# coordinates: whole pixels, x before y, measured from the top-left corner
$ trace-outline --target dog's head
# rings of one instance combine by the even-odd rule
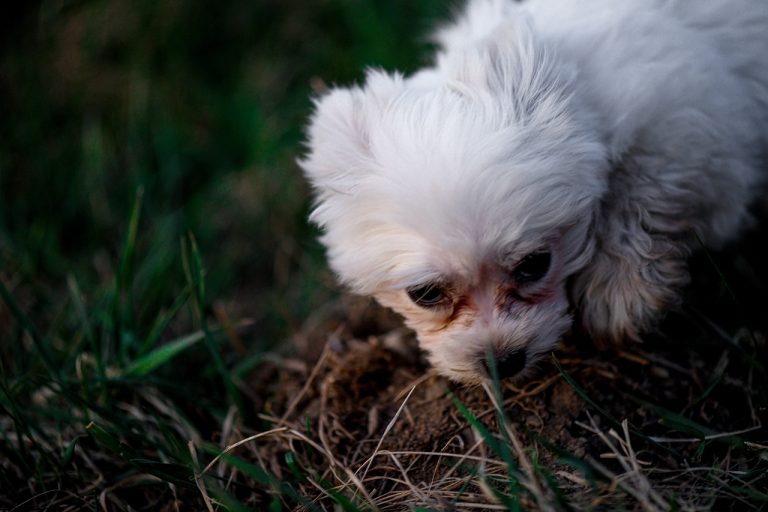
[[[440,58],[437,66],[408,78],[370,71],[364,87],[334,89],[317,101],[308,134],[308,155],[300,162],[316,193],[316,207],[311,217],[322,229],[331,265],[343,282],[358,293],[371,295],[403,315],[438,371],[461,382],[477,382],[487,375],[489,353],[503,375],[519,374],[541,355],[552,350],[571,323],[565,281],[587,263],[594,251],[590,230],[598,200],[605,190],[605,150],[573,112],[565,80],[527,34],[496,38]]]

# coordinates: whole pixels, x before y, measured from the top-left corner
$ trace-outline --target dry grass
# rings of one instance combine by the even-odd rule
[[[53,423],[40,423],[34,437],[26,437],[3,417],[6,441],[58,454],[71,450],[69,465],[76,468],[75,486],[50,489],[14,504],[9,510],[36,508],[75,510],[86,506],[104,510],[128,510],[141,506],[159,510],[186,510],[190,506],[210,510],[627,510],[760,510],[768,506],[768,449],[760,371],[749,354],[765,354],[765,345],[750,347],[752,337],[705,350],[670,350],[664,343],[638,345],[617,353],[586,351],[572,338],[533,379],[522,383],[492,383],[476,388],[457,387],[433,374],[420,359],[409,334],[385,320],[379,326],[382,333],[359,340],[354,331],[375,330],[369,323],[364,329],[351,318],[331,329],[322,350],[307,358],[275,356],[239,384],[260,400],[258,421],[247,423],[233,404],[222,414],[218,425],[202,433],[162,390],[150,387],[140,390],[132,400],[115,403],[126,430],[103,428],[109,415],[91,412],[92,422],[82,431],[74,425],[58,430]],[[61,396],[55,388],[42,388],[34,395],[36,403],[52,410]],[[168,442],[175,438],[188,457],[185,463],[169,455]],[[83,374],[94,372],[94,362],[83,356],[78,366]],[[129,433],[140,428],[144,439],[140,443]],[[344,307],[360,320],[361,309]],[[86,409],[69,411],[74,416],[89,415]],[[387,318],[374,311],[368,319]],[[11,461],[4,461],[5,471],[13,468]],[[323,330],[314,322],[315,336]]]
[[[710,405],[724,415],[741,414],[740,420],[758,421],[737,431],[724,432],[715,417],[707,428],[714,432],[693,437],[683,434],[700,425],[691,419],[687,423],[657,402],[635,406],[611,394],[629,382],[635,394],[651,396],[672,386],[696,392],[694,373],[660,352],[649,353],[647,347],[632,347],[621,353],[594,353],[589,358],[576,355],[572,346],[559,356],[561,365],[547,365],[536,379],[517,386],[506,382],[499,390],[490,385],[474,389],[457,388],[425,370],[419,360],[408,359],[409,338],[397,331],[363,341],[339,338],[339,332],[333,333],[303,382],[293,370],[276,365],[276,386],[302,384],[297,392],[280,388],[261,419],[272,428],[242,437],[232,430],[225,449],[200,472],[200,477],[214,471],[222,481],[235,482],[244,475],[222,455],[236,455],[283,479],[291,477],[302,500],[298,510],[561,510],[625,509],[650,511],[727,509],[756,511],[766,506],[766,433],[749,399],[739,403],[740,411],[733,403],[714,401]],[[732,386],[750,395],[745,381],[726,377]],[[379,366],[396,364],[391,377],[380,378]],[[655,376],[644,381],[641,390],[632,376],[637,372]]]

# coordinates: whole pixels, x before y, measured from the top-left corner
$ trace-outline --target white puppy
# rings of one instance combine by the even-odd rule
[[[685,259],[701,242],[714,247],[734,237],[750,218],[747,210],[765,171],[761,155],[768,139],[768,2],[762,0],[533,0],[521,4],[503,0],[471,0],[463,16],[436,36],[440,47],[434,65],[409,77],[369,70],[364,87],[336,88],[318,100],[308,131],[308,155],[300,162],[317,195],[312,220],[322,228],[330,263],[342,282],[358,293],[371,295],[403,315],[440,373],[471,384],[487,377],[489,353],[504,377],[519,374],[552,349],[572,324],[572,310],[593,338],[606,342],[638,337],[676,297],[687,276]]]

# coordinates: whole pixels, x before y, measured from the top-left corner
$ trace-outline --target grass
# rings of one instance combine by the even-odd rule
[[[280,510],[593,509],[683,510],[701,508],[756,510],[768,507],[765,344],[767,294],[760,232],[736,249],[698,259],[686,308],[663,326],[664,339],[626,355],[586,354],[570,346],[535,380],[518,389],[506,383],[483,391],[451,388],[388,343],[408,340],[387,321],[340,298],[311,227],[306,224],[309,192],[294,162],[301,151],[302,131],[317,84],[358,81],[366,64],[409,71],[424,63],[429,45],[423,35],[450,11],[443,1],[221,1],[214,9],[202,1],[93,0],[19,3],[0,23],[0,510]],[[573,412],[552,415],[547,409],[574,406]]]

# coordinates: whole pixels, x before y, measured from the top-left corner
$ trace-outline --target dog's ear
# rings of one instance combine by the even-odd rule
[[[298,162],[312,184],[321,191],[330,187],[342,191],[347,191],[349,183],[344,183],[359,173],[371,156],[369,140],[369,128],[372,120],[396,92],[402,88],[402,77],[385,73],[377,70],[368,70],[365,87],[335,88],[315,100],[315,109],[308,127],[308,154]]]
[[[298,163],[311,183],[317,187],[327,186],[351,172],[361,160],[365,159],[369,152],[366,132],[361,103],[363,94],[359,88],[337,88],[315,100],[315,110],[311,118],[307,131],[308,139],[307,143],[309,151]]]
[[[679,303],[679,290],[689,281],[685,260],[689,253],[689,226],[683,219],[687,217],[680,214],[683,202],[677,192],[691,189],[683,186],[672,186],[667,189],[656,180],[645,179],[643,168],[628,157],[626,161],[616,167],[611,176],[609,191],[603,200],[593,231],[597,247],[592,261],[577,275],[573,284],[574,297],[578,305],[582,325],[599,347],[604,348],[630,340],[637,340],[657,322],[662,311]]]

